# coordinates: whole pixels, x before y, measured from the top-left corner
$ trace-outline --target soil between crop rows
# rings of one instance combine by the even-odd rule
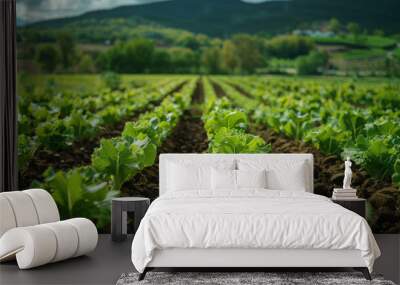
[[[213,81],[211,81],[211,84],[214,90],[216,95],[218,98],[227,97],[224,91],[221,86]]]
[[[160,147],[155,164],[145,169],[131,180],[124,184],[122,190],[122,196],[141,196],[148,197],[152,200],[158,197],[159,191],[159,170],[158,155],[162,153],[202,153],[207,151],[208,145],[207,135],[204,129],[203,121],[201,119],[202,111],[195,105],[203,103],[204,98],[203,87],[199,80],[193,94],[191,107],[186,111],[184,112],[175,128],[166,140]]]
[[[68,149],[57,151],[53,151],[42,149],[37,150],[27,169],[23,174],[19,173],[19,187],[22,189],[29,188],[33,180],[41,178],[44,171],[50,166],[57,170],[67,170],[79,166],[90,164],[91,160],[91,156],[95,148],[99,146],[101,138],[110,138],[119,136],[122,132],[124,127],[127,122],[136,121],[140,115],[155,108],[156,107],[161,104],[162,100],[166,97],[182,89],[182,88],[187,82],[185,81],[168,93],[164,95],[161,99],[151,102],[142,109],[135,112],[130,116],[111,126],[105,126],[95,137],[75,142]]]
[[[240,93],[246,97],[252,99],[256,98],[255,97],[244,90],[243,90],[241,86],[231,83],[228,84],[230,85]]]

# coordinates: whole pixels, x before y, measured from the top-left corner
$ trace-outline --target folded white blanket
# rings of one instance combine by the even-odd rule
[[[142,221],[134,238],[132,246],[132,261],[137,270],[141,273],[151,260],[155,249],[176,248],[257,248],[324,249],[359,249],[367,266],[371,272],[374,261],[381,254],[368,224],[364,218],[332,202],[327,198],[322,196],[304,192],[249,189],[248,191],[239,191],[222,193],[218,196],[205,194],[199,195],[198,192],[185,191],[185,195],[166,194],[154,201]]]

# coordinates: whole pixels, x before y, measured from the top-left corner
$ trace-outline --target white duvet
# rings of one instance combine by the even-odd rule
[[[155,249],[176,248],[245,248],[338,249],[359,249],[367,266],[371,272],[374,261],[380,255],[380,251],[373,236],[369,226],[365,219],[354,213],[332,202],[328,198],[310,193],[295,191],[283,191],[250,189],[240,191],[221,193],[217,196],[188,191],[177,193],[166,194],[154,201],[141,222],[132,244],[132,261],[136,269],[141,273],[152,258]]]

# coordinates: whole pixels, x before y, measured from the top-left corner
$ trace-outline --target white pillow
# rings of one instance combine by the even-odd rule
[[[168,166],[168,189],[171,191],[199,190],[200,189],[210,189],[210,167],[189,166],[180,164],[170,163]]]
[[[296,161],[287,159],[285,160],[279,160],[239,159],[237,163],[238,163],[238,169],[241,170],[253,171],[262,169],[266,170],[267,182],[267,186],[266,188],[275,190],[306,191],[309,182],[307,178],[306,172],[307,168],[305,161]]]
[[[236,170],[236,177],[237,187],[238,189],[243,188],[267,188],[267,173],[265,169],[261,170],[255,170],[251,171],[245,170]]]
[[[236,170],[222,169],[218,169],[212,168],[211,173],[212,189],[215,191],[226,190],[230,191],[239,190],[243,188],[266,188],[267,184],[266,177],[266,171],[264,170],[257,171],[257,170],[252,171]]]
[[[206,161],[177,160],[176,160],[172,161],[169,161],[166,166],[167,168],[167,191],[204,190],[211,190],[211,168],[224,169],[234,169],[236,164],[235,160],[218,160],[214,162]]]
[[[226,169],[220,169],[212,168],[211,173],[212,190],[227,190],[229,191],[236,190],[236,170]]]

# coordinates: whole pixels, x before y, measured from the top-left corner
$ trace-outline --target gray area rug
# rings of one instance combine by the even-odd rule
[[[169,284],[173,285],[196,284],[229,285],[263,284],[272,285],[293,285],[302,284],[347,285],[370,284],[383,285],[396,285],[392,281],[384,280],[382,276],[372,274],[373,280],[371,281],[366,280],[360,272],[320,272],[316,273],[312,272],[148,272],[144,280],[138,281],[138,273],[134,273],[122,274],[116,285],[137,285],[155,284],[160,285]]]

